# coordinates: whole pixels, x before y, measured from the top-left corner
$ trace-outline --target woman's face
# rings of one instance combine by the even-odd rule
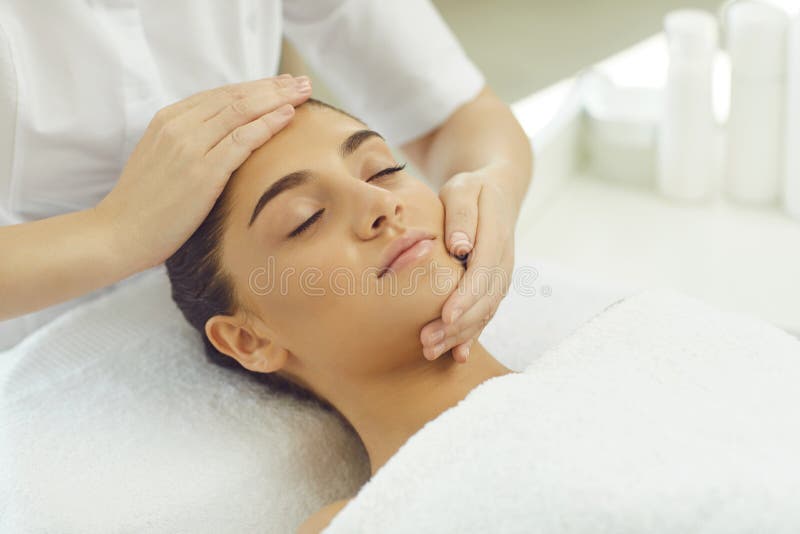
[[[228,186],[231,211],[222,240],[222,266],[233,278],[239,304],[245,308],[247,323],[258,342],[251,341],[251,345],[275,344],[296,357],[292,373],[367,376],[421,360],[420,328],[440,316],[442,306],[465,272],[461,263],[447,252],[443,239],[444,209],[439,197],[427,184],[403,170],[369,179],[398,164],[382,137],[363,133],[353,138],[353,134],[367,129],[363,124],[335,111],[311,103],[298,107],[291,122],[258,150],[233,174]],[[387,249],[398,237],[421,231],[432,238],[428,252],[403,266],[379,276],[386,262]],[[266,202],[259,200],[278,183],[284,186]],[[285,176],[302,170],[308,171],[309,177]]]

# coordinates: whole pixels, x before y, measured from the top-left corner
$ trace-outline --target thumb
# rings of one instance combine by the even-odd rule
[[[462,256],[470,252],[474,246],[478,220],[478,197],[468,193],[463,195],[450,196],[445,204],[445,232],[447,248],[453,255]]]

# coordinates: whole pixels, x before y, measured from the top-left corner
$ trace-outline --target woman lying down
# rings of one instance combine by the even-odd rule
[[[293,122],[258,150],[236,171],[202,226],[166,263],[175,300],[189,322],[202,333],[211,360],[257,374],[274,388],[313,398],[342,415],[362,440],[369,457],[371,478],[354,496],[326,505],[302,524],[302,532],[396,532],[551,532],[646,531],[651,532],[789,530],[800,528],[800,460],[800,417],[793,414],[800,402],[794,386],[800,379],[800,343],[773,327],[747,318],[725,315],[687,297],[664,291],[645,292],[613,305],[520,373],[505,367],[476,340],[465,364],[445,356],[429,362],[421,353],[419,329],[435,318],[463,275],[465,266],[444,248],[444,208],[436,192],[398,165],[383,138],[358,120],[312,98],[297,108]]]

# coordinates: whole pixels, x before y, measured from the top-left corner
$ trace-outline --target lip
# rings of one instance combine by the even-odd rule
[[[429,232],[421,230],[408,230],[403,234],[394,240],[387,246],[382,255],[382,266],[378,278],[382,277],[390,270],[399,270],[406,261],[396,262],[399,259],[412,261],[417,258],[411,258],[403,254],[413,248],[421,242],[428,240],[433,240],[437,237]],[[420,257],[427,253],[427,249],[420,250]]]

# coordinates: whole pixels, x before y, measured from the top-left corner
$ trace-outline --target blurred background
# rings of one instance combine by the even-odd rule
[[[576,72],[659,31],[666,13],[684,6],[716,10],[722,2],[709,0],[501,0],[432,0],[434,4],[460,41],[464,49],[485,75],[488,83],[501,98],[509,104]],[[303,61],[288,41],[284,39],[281,72],[310,75],[313,80],[315,97],[340,106],[336,97]],[[524,65],[519,62],[519,50],[540,52],[526,57]]]

